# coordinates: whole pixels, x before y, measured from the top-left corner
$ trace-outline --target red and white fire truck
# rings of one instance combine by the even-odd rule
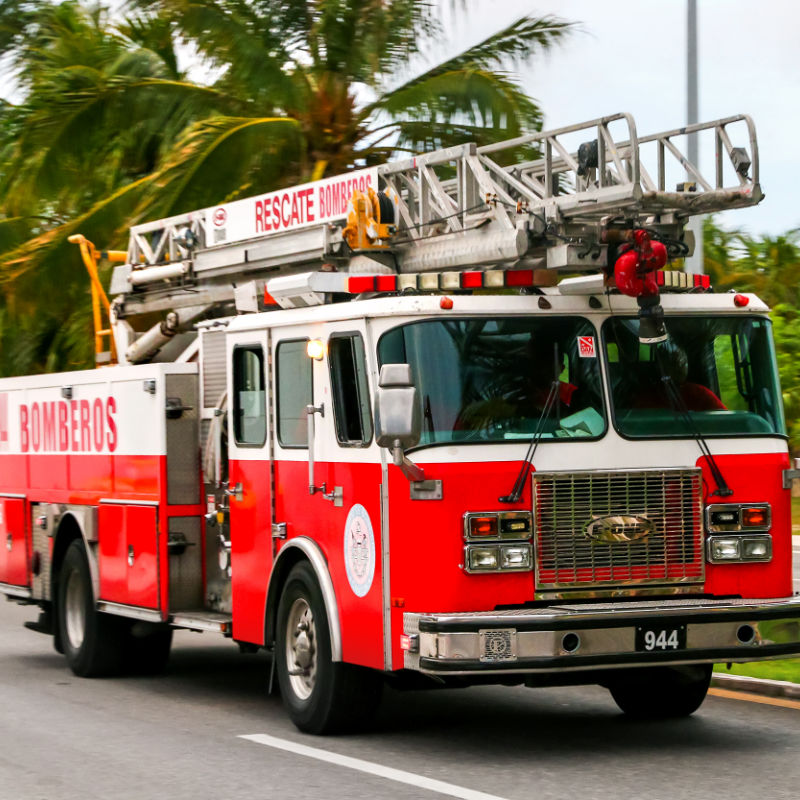
[[[755,127],[745,115],[640,138],[630,115],[622,114],[485,147],[465,145],[133,227],[127,252],[114,252],[109,303],[97,275],[98,250],[79,236],[96,304],[97,370],[0,380],[0,592],[42,610],[27,626],[51,635],[77,676],[165,666],[174,628],[218,632],[250,651],[267,647],[289,716],[304,732],[332,731],[369,717],[385,680],[400,686],[602,683],[625,713],[658,717],[691,714],[706,697],[712,663],[773,659],[800,653],[800,599],[792,597],[789,452],[767,307],[753,294],[713,294],[706,277],[674,268],[694,247],[685,223],[693,215],[752,205],[761,200]],[[709,143],[709,178],[678,147],[690,133]]]

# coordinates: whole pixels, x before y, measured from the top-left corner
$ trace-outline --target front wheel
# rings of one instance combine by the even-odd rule
[[[613,698],[619,707],[626,715],[640,719],[660,719],[686,717],[695,712],[704,701],[709,688],[712,670],[712,665],[691,665],[684,667],[666,667],[624,670],[608,686]]]
[[[92,677],[109,674],[118,671],[122,662],[124,631],[119,620],[96,611],[88,559],[82,541],[74,540],[67,549],[60,573],[57,602],[57,619],[59,638],[68,664],[75,675],[82,677]]]
[[[332,661],[328,620],[324,601],[312,567],[306,562],[301,562],[291,569],[279,603],[274,656],[283,703],[293,723],[302,731],[315,734],[331,733],[362,726],[370,720],[379,702],[382,689],[382,676],[370,669]]]

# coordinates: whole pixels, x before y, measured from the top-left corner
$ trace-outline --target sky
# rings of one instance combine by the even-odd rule
[[[447,33],[446,56],[460,51],[523,15],[554,15],[580,24],[580,30],[554,51],[519,69],[520,79],[528,93],[538,101],[545,114],[545,130],[623,111],[633,113],[640,136],[684,126],[687,119],[686,78],[687,0],[471,0],[466,13],[457,5],[444,0],[441,11]],[[755,235],[778,235],[800,226],[800,45],[800,0],[698,0],[699,121],[707,121],[743,113],[753,117],[758,135],[761,185],[766,197],[757,207],[725,212],[719,219],[727,228],[741,228]],[[704,156],[701,142],[700,172],[713,174],[713,155]],[[437,47],[436,58],[445,57]]]

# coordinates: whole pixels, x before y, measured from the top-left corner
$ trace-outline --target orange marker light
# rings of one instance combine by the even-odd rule
[[[490,517],[472,517],[469,522],[470,526],[470,535],[476,537],[496,537],[498,532],[497,527],[498,521],[496,517]]]
[[[745,506],[742,510],[742,527],[765,527],[768,523],[767,511],[765,508],[755,507],[749,508]]]

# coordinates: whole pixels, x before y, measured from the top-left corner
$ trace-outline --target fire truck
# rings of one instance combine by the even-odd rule
[[[767,306],[753,294],[713,293],[707,276],[680,268],[695,245],[686,223],[695,215],[754,205],[761,200],[756,132],[750,117],[737,116],[641,137],[630,114],[619,114],[486,146],[463,145],[134,226],[127,251],[103,251],[76,235],[92,282],[97,369],[0,380],[0,592],[41,612],[26,626],[48,634],[78,677],[164,668],[175,629],[216,632],[248,652],[267,648],[287,713],[300,730],[318,734],[368,721],[386,682],[399,687],[601,684],[630,716],[666,717],[691,715],[706,697],[713,663],[774,659],[800,654],[800,598],[792,597],[790,489],[793,479]],[[704,173],[681,149],[688,135],[698,136],[712,173]],[[104,257],[113,263],[107,295],[98,265]]]

